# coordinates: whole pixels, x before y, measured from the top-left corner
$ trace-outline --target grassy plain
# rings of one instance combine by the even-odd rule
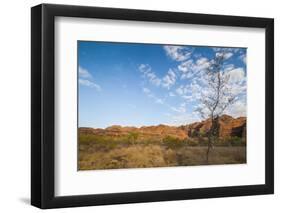
[[[228,164],[241,164],[246,163],[246,145],[242,138],[235,137],[222,139],[216,142],[214,149],[211,150],[208,163],[206,161],[206,157],[207,143],[206,138],[200,138],[185,140],[181,140],[171,137],[167,137],[160,141],[158,140],[137,140],[136,137],[132,137],[132,135],[116,137],[95,135],[91,134],[80,134],[79,135],[78,169],[81,170],[112,169],[129,168],[140,168],[159,167],[182,166],[209,165]]]

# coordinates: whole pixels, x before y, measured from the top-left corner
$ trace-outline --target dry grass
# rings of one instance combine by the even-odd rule
[[[80,143],[79,150],[79,161],[78,166],[80,170],[108,169],[131,168],[165,167],[172,166],[186,166],[199,165],[234,164],[239,164],[246,163],[246,146],[239,146],[215,147],[210,153],[208,164],[206,161],[206,154],[207,146],[198,146],[194,147],[185,145],[178,147],[169,147],[159,144],[138,144],[134,145],[110,143],[106,146],[100,144],[88,143]]]

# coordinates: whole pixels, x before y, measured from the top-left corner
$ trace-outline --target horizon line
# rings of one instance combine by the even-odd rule
[[[205,119],[200,120],[184,124],[177,125],[167,124],[162,123],[151,125],[139,125],[141,126],[126,125],[114,124],[104,127],[98,127],[82,126],[77,126],[78,130],[80,128],[85,128],[100,129],[104,129],[116,126],[116,127],[127,128],[136,128],[149,127],[162,126],[179,127],[196,123],[208,120],[209,118]],[[247,118],[247,116],[239,116],[235,117],[230,115],[224,114],[226,116],[232,117],[234,119],[243,118]]]

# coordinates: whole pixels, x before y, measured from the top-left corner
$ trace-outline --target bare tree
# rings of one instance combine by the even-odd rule
[[[213,148],[215,140],[219,137],[219,117],[225,112],[226,108],[233,104],[236,99],[235,95],[236,94],[232,93],[231,86],[228,82],[229,82],[229,76],[224,71],[225,62],[228,58],[228,54],[226,51],[216,52],[214,59],[209,62],[209,66],[204,70],[204,76],[202,84],[204,84],[203,88],[201,92],[201,97],[199,100],[199,105],[196,110],[200,115],[204,119],[210,119],[211,125],[207,133],[208,142],[208,146],[206,154],[206,160],[208,164],[210,149]]]

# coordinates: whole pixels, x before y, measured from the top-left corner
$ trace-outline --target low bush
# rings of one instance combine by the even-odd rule
[[[246,140],[244,138],[238,137],[234,136],[236,137],[231,137],[230,142],[232,146],[241,146],[244,145],[242,146],[246,145]]]
[[[180,148],[186,145],[187,145],[187,141],[186,140],[182,140],[178,138],[170,136],[166,136],[163,140],[162,143],[163,141],[163,145],[169,148],[173,149]]]
[[[199,145],[199,141],[197,140],[192,139],[188,139],[187,142],[188,146],[198,146]]]

